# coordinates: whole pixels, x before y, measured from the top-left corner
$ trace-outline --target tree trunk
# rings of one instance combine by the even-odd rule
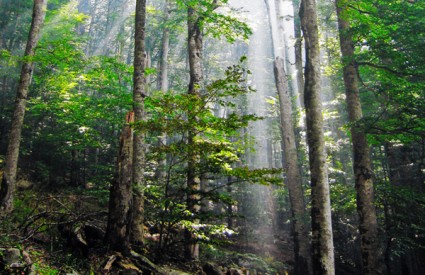
[[[299,170],[294,128],[292,118],[292,108],[290,92],[288,88],[287,76],[284,67],[284,60],[278,57],[275,60],[274,68],[276,83],[280,105],[280,118],[281,122],[280,126],[284,158],[286,180],[285,183],[288,188],[291,207],[291,211],[294,242],[295,258],[295,274],[311,274],[311,253],[309,239],[308,219],[306,211],[300,170]]]
[[[188,51],[189,59],[190,79],[188,91],[188,94],[200,97],[201,84],[203,76],[202,71],[202,39],[203,37],[200,25],[200,16],[197,11],[197,6],[193,7],[189,5],[188,9]],[[187,187],[188,191],[187,198],[187,208],[195,217],[200,213],[200,178],[196,171],[197,166],[199,162],[199,154],[194,150],[190,150],[188,153],[187,180]],[[199,256],[199,245],[196,239],[190,231],[186,229],[185,238],[185,256],[187,260],[197,260]],[[194,148],[196,134],[194,130],[189,130],[188,137],[188,148]],[[196,116],[197,110],[191,110],[188,115],[189,124],[196,123],[197,118]],[[196,219],[191,222],[197,223],[197,219]]]
[[[120,139],[120,145],[117,163],[117,176],[111,187],[109,202],[109,212],[106,239],[110,249],[120,252],[128,256],[130,253],[130,233],[132,198],[132,182],[133,142],[133,131],[130,124],[134,122],[134,112],[129,112],[126,117],[126,124],[123,129]]]
[[[305,77],[304,100],[306,111],[307,141],[309,149],[309,158],[311,178],[311,187],[312,207],[311,211],[312,223],[313,272],[313,274],[335,274],[334,263],[334,255],[330,199],[325,147],[323,128],[323,121],[321,100],[320,93],[321,88],[320,83],[321,79],[320,72],[320,53],[317,21],[316,4],[314,0],[302,0],[300,10],[301,25],[304,36],[306,52]]]
[[[170,30],[166,27],[165,27],[162,34],[161,49],[160,54],[158,79],[157,82],[157,88],[163,92],[167,91],[169,86],[168,83],[168,60],[169,52],[170,34]],[[168,21],[169,17],[170,9],[170,0],[166,0],[165,6],[164,9],[164,21]]]
[[[9,136],[9,141],[6,159],[6,164],[0,190],[0,210],[1,214],[8,214],[13,208],[13,195],[15,187],[21,136],[25,113],[25,108],[34,65],[30,58],[35,55],[35,49],[37,45],[39,36],[39,32],[44,21],[46,8],[47,0],[34,0],[32,20],[31,26],[25,52],[25,60],[22,65],[20,80],[18,88],[11,128]]]
[[[134,66],[133,86],[133,105],[134,117],[135,123],[144,119],[144,99],[146,96],[145,85],[146,81],[144,73],[145,71],[145,32],[146,10],[146,0],[136,0],[136,7],[135,34]],[[133,243],[139,244],[143,244],[144,226],[143,228],[144,216],[144,192],[143,194],[144,182],[145,152],[144,139],[144,135],[141,131],[135,130],[133,136],[133,211],[133,215],[131,229],[131,239]]]
[[[169,67],[168,60],[169,52],[170,36],[170,32],[168,28],[164,28],[162,37],[161,46],[160,58],[159,63],[159,69],[157,83],[157,88],[162,92],[166,94],[169,88],[168,77],[168,71]],[[160,182],[165,182],[166,176],[166,166],[167,164],[165,155],[158,164],[156,176]],[[164,11],[164,20],[168,21],[169,17],[170,7],[170,1],[166,0]],[[164,133],[162,133],[158,140],[159,146],[167,145],[167,135]]]
[[[355,123],[362,118],[362,111],[357,80],[357,72],[354,59],[354,47],[351,33],[349,23],[343,19],[343,13],[348,1],[342,0],[337,0],[336,5],[338,20],[341,52],[342,54],[343,72],[349,121],[352,125],[351,130],[353,154],[353,164],[357,197],[357,209],[359,217],[359,230],[361,238],[361,246],[363,269],[363,274],[382,274],[382,254],[379,249],[378,226],[376,211],[374,204],[374,194],[369,146],[364,131],[355,126]]]
[[[304,85],[303,68],[302,47],[301,24],[299,14],[300,4],[300,0],[293,0],[294,18],[294,26],[295,46],[294,44],[295,52],[295,58],[296,76],[298,91],[301,107],[304,108]]]

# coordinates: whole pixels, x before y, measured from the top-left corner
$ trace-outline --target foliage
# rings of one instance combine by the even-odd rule
[[[46,175],[37,180],[60,183],[64,181],[68,169],[73,169],[77,176],[73,179],[68,179],[75,184],[93,182],[105,185],[112,177],[114,166],[108,158],[114,155],[117,147],[117,130],[122,127],[124,114],[131,108],[131,96],[129,92],[131,80],[131,68],[114,58],[104,57],[87,57],[84,52],[84,39],[76,35],[74,31],[77,26],[84,21],[86,17],[76,12],[66,5],[47,21],[43,38],[40,42],[35,59],[37,63],[37,69],[34,75],[34,81],[32,98],[29,102],[29,117],[33,120],[38,121],[37,125],[31,130],[32,142],[38,146],[32,151],[25,152],[36,157],[35,162],[47,168]],[[87,150],[96,155],[94,160],[87,163],[90,159]],[[96,172],[91,174],[86,172],[87,168]],[[36,150],[44,147],[50,150]],[[64,154],[69,158],[63,158]]]
[[[357,51],[356,58],[363,84],[363,90],[373,92],[375,96],[374,102],[370,109],[366,109],[368,115],[361,123],[364,129],[369,132],[375,141],[398,141],[407,142],[423,139],[425,133],[424,110],[425,64],[423,43],[424,39],[425,21],[422,15],[425,9],[422,1],[397,1],[363,0],[349,7],[346,15],[353,24],[353,33],[355,38]]]
[[[425,214],[425,201],[423,196],[423,192],[419,192],[412,187],[404,186],[393,186],[381,182],[378,187],[379,193],[378,201],[385,210],[385,218],[386,236],[388,248],[387,248],[391,256],[391,261],[401,257],[413,249],[425,248],[425,222],[421,219],[416,218]]]
[[[180,9],[185,10],[189,7],[194,8],[200,17],[198,24],[200,25],[201,29],[205,29],[207,34],[209,34],[216,38],[223,37],[229,42],[232,43],[238,39],[245,40],[252,34],[250,27],[244,22],[240,20],[236,17],[237,11],[229,7],[228,0],[221,0],[217,1],[213,0],[191,1],[184,1],[178,0],[177,4]]]
[[[211,208],[208,204],[220,205],[233,204],[232,194],[226,192],[227,187],[237,182],[247,182],[269,184],[281,181],[275,174],[280,174],[281,170],[263,169],[252,170],[242,165],[240,157],[244,152],[246,148],[247,137],[241,136],[240,130],[259,118],[250,114],[240,114],[234,109],[237,98],[251,92],[251,88],[245,86],[245,80],[246,70],[240,65],[235,65],[226,70],[224,78],[215,81],[208,85],[203,95],[199,97],[185,93],[170,92],[166,94],[158,93],[146,98],[145,102],[148,114],[148,119],[134,123],[136,130],[146,132],[149,144],[148,160],[155,169],[148,169],[148,186],[146,190],[149,218],[160,238],[159,245],[162,252],[171,240],[169,234],[178,233],[180,227],[187,228],[194,231],[200,240],[209,242],[211,237],[217,234],[223,236],[231,233],[220,223],[217,215],[212,215],[207,209]],[[184,165],[188,155],[195,151],[200,159],[195,172],[201,179],[205,185],[200,193],[203,206],[199,217],[187,211],[185,196],[187,167]],[[194,144],[189,146],[187,140],[187,133],[188,129],[195,130],[197,134]],[[228,108],[228,116],[220,117],[214,114],[214,108],[220,108]],[[196,113],[197,120],[187,120],[188,112]],[[159,142],[158,137],[165,135],[167,139],[166,143]],[[194,224],[193,221],[200,218],[202,224]],[[222,178],[229,178],[233,180],[222,182]],[[157,165],[165,161],[165,167]],[[161,173],[165,174],[161,177],[157,176]]]
[[[243,214],[255,218],[243,220],[250,227],[271,222],[261,206],[243,205],[243,200],[258,199],[260,191],[243,188],[248,184],[281,184],[280,170],[262,169],[251,170],[247,167],[245,157],[255,144],[244,130],[260,118],[246,112],[246,95],[252,91],[246,84],[247,71],[243,65],[232,66],[223,72],[225,65],[234,63],[233,53],[248,52],[248,46],[244,42],[252,32],[239,15],[242,10],[232,10],[228,0],[171,1],[167,15],[164,11],[165,1],[150,1],[148,6],[146,48],[152,62],[146,73],[150,95],[146,99],[147,119],[131,125],[137,130],[145,132],[147,144],[146,190],[146,216],[152,245],[157,255],[173,257],[180,251],[184,229],[191,231],[202,243],[206,258],[237,267],[241,261],[256,263],[264,273],[286,269],[265,259],[226,251],[222,248],[238,240],[237,233],[244,225],[231,223]],[[0,244],[24,248],[29,251],[40,274],[54,274],[80,268],[87,263],[66,250],[58,225],[71,221],[71,229],[79,231],[84,222],[98,220],[93,215],[106,208],[110,183],[114,178],[117,148],[125,114],[131,109],[132,69],[130,65],[132,57],[133,18],[124,0],[88,1],[49,0],[46,22],[34,61],[35,67],[23,137],[20,162],[21,175],[36,181],[35,190],[19,192],[12,218],[0,222]],[[410,154],[399,155],[406,167],[414,164],[423,167],[425,65],[425,25],[423,1],[351,0],[344,16],[351,23],[355,42],[355,57],[361,82],[361,96],[365,117],[356,123],[364,129],[373,145],[374,178],[379,185],[376,191],[377,207],[389,259],[395,262],[416,249],[423,249],[425,224],[419,219],[424,213],[423,190],[417,186],[390,186],[385,151],[378,155],[389,142],[397,142],[397,146],[411,147],[421,156],[413,161]],[[341,126],[347,121],[342,90],[342,64],[339,57],[334,3],[319,0],[319,19],[325,55],[324,79],[323,93],[326,100],[326,136],[334,227],[335,245],[338,259],[353,269],[360,264],[355,195],[349,137],[346,132],[350,125]],[[4,159],[7,137],[22,57],[31,19],[32,0],[1,0],[0,8],[0,178]],[[184,45],[188,7],[194,8],[200,16],[198,23],[205,35],[203,66],[207,85],[200,98],[187,94],[187,51]],[[194,172],[202,179],[201,212],[197,216],[187,210],[186,194],[187,158],[190,152],[194,152],[200,157]],[[166,93],[154,91],[164,29],[170,31],[169,82],[172,90]],[[276,98],[267,97],[271,106],[270,119],[274,121],[270,130],[276,150],[274,158],[279,159],[279,127],[276,121],[278,107]],[[286,189],[278,187],[274,191],[282,221],[288,221],[289,205]],[[304,129],[297,128],[300,160],[300,166],[307,167]],[[195,128],[197,134],[193,146],[188,146],[187,133]],[[45,251],[61,252],[55,257],[34,246],[35,242],[43,242]],[[196,113],[196,119],[188,121],[189,112]],[[303,169],[303,181],[307,178],[307,169]],[[300,112],[294,120],[303,120]],[[224,77],[212,82],[222,72]],[[61,190],[60,194],[49,193]]]
[[[415,155],[423,155],[422,145],[425,135],[424,105],[425,93],[424,39],[425,21],[423,17],[425,6],[423,1],[401,1],[363,0],[348,5],[344,10],[344,19],[351,23],[351,31],[354,38],[355,53],[353,57],[358,67],[358,73],[360,80],[361,98],[365,116],[362,120],[354,123],[366,132],[375,152],[382,151],[385,147],[385,156],[375,154],[374,166],[378,212],[385,232],[386,257],[387,265],[391,262],[396,265],[398,260],[419,248],[423,248],[423,229],[425,225],[415,218],[422,215],[423,205],[419,197],[423,197],[423,172],[419,171],[416,180],[411,174],[417,173],[417,167],[423,167],[423,158]],[[397,168],[391,161],[391,155],[397,153]],[[401,150],[397,148],[410,148],[411,150]],[[396,177],[409,178],[403,181]],[[392,143],[396,148],[388,149]]]

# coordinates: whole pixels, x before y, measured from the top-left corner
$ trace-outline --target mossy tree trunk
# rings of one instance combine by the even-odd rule
[[[323,120],[321,98],[321,88],[320,57],[319,38],[317,20],[317,9],[315,0],[302,0],[300,10],[301,26],[304,36],[306,53],[305,74],[304,101],[306,113],[307,141],[309,152],[310,175],[311,181],[311,205],[312,232],[313,266],[313,274],[323,274],[330,275],[335,274],[333,238],[332,230],[330,198],[324,136],[323,127]]]

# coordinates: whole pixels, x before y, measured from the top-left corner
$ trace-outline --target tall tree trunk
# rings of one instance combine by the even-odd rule
[[[295,254],[295,274],[311,274],[311,252],[310,248],[308,222],[302,186],[301,174],[298,164],[298,160],[294,128],[292,118],[292,108],[290,92],[288,86],[287,76],[284,67],[284,60],[278,57],[275,60],[274,68],[276,83],[280,105],[280,117],[281,123],[280,127],[282,139],[282,144],[284,157],[285,171],[286,178],[285,183],[288,188],[291,207],[292,222]]]
[[[188,93],[189,94],[199,98],[201,95],[201,88],[203,76],[202,69],[202,57],[203,37],[200,25],[200,17],[197,5],[188,7],[188,51],[189,59],[190,79]],[[195,150],[190,150],[188,153],[187,180],[187,187],[188,191],[187,198],[187,208],[195,217],[200,213],[200,178],[196,171],[199,160],[199,153]],[[192,233],[186,230],[185,239],[185,256],[187,260],[196,260],[199,256],[199,245]],[[196,134],[194,130],[189,130],[188,137],[188,148],[194,148]],[[189,123],[195,123],[197,119],[196,114],[198,110],[191,110],[188,114]],[[197,222],[197,219],[192,222]]]
[[[133,131],[130,124],[134,122],[134,112],[129,112],[126,117],[126,123],[121,134],[119,153],[117,163],[117,176],[112,185],[110,192],[108,221],[106,239],[110,249],[120,252],[126,255],[130,255],[130,231],[132,207],[132,188],[133,160]]]
[[[9,142],[7,151],[5,171],[4,172],[0,190],[0,208],[1,214],[8,214],[13,208],[13,195],[15,187],[21,136],[25,113],[25,108],[34,65],[30,58],[35,55],[35,49],[37,45],[41,27],[44,21],[46,8],[47,0],[34,0],[32,20],[31,26],[25,52],[25,60],[22,65],[20,80],[18,88],[11,128],[9,136]]]
[[[300,10],[301,25],[304,36],[306,52],[305,77],[304,100],[306,111],[307,141],[309,149],[309,157],[311,180],[311,186],[312,208],[311,212],[312,224],[313,271],[314,274],[335,274],[334,261],[334,254],[329,187],[324,138],[322,108],[320,91],[321,87],[320,83],[321,79],[320,70],[320,54],[316,7],[316,2],[313,0],[302,0]]]
[[[294,45],[295,51],[295,61],[297,85],[298,89],[298,95],[299,93],[301,107],[305,108],[304,107],[304,85],[303,66],[302,47],[301,24],[299,14],[300,4],[300,0],[293,0],[294,18],[294,27],[295,47]]]
[[[169,86],[168,81],[168,61],[169,51],[170,35],[170,31],[168,27],[165,27],[162,34],[161,48],[160,55],[159,66],[159,70],[157,84],[157,88],[163,92],[167,91]],[[168,21],[169,17],[170,9],[170,0],[166,0],[165,6],[164,9],[164,21]]]
[[[374,194],[371,163],[369,148],[365,134],[363,130],[355,126],[355,122],[359,121],[363,117],[362,112],[357,79],[357,73],[354,58],[354,47],[349,24],[344,18],[343,12],[350,1],[342,0],[336,0],[336,7],[338,18],[339,34],[343,66],[343,74],[345,87],[347,108],[348,110],[349,120],[352,124],[351,131],[353,154],[353,164],[357,197],[357,209],[359,217],[359,230],[361,237],[361,246],[363,269],[363,274],[382,274],[383,263],[381,250],[379,249],[378,226],[376,211],[374,204]]]
[[[146,11],[146,0],[136,0],[136,7],[135,34],[134,66],[133,87],[133,104],[134,118],[135,122],[140,121],[144,119],[144,99],[146,96],[145,86],[146,81],[144,73],[145,71],[145,33]],[[144,133],[135,129],[133,137],[133,211],[131,230],[131,239],[133,243],[139,244],[143,244],[144,226],[143,228],[144,216],[144,178],[145,156]]]
[[[275,54],[274,70],[276,87],[278,94],[280,110],[280,124],[281,136],[282,158],[282,163],[285,168],[285,182],[288,190],[291,207],[291,214],[292,220],[291,224],[294,243],[295,269],[296,274],[312,274],[311,250],[309,238],[308,217],[305,205],[304,194],[302,188],[302,182],[300,170],[298,164],[298,159],[297,150],[294,127],[292,119],[292,110],[291,95],[287,75],[285,68],[286,50],[286,42],[284,36],[284,31],[283,19],[281,13],[281,0],[274,0],[276,13],[272,14],[268,1],[266,0],[267,7],[269,14],[271,25],[272,23],[271,17],[275,16],[277,21],[276,26],[276,32],[277,37],[271,40],[276,41],[273,46]],[[272,35],[274,34],[272,25]]]
[[[161,92],[165,93],[169,90],[168,73],[169,66],[168,61],[169,52],[170,36],[170,31],[166,26],[163,31],[161,45],[160,57],[159,64],[159,70],[157,82],[157,87]],[[166,177],[166,155],[159,161],[156,175],[159,181],[164,182]],[[170,7],[170,0],[166,0],[164,11],[164,20],[168,21],[169,17]],[[158,140],[159,146],[166,145],[167,141],[167,135],[164,133],[162,133]]]
[[[96,33],[96,26],[98,23],[99,19],[99,15],[97,11],[97,7],[99,6],[99,0],[95,0],[93,4],[93,5],[90,6],[90,13],[91,17],[89,26],[88,31],[88,37],[90,37],[91,38],[86,45],[85,50],[85,54],[89,56],[92,55],[92,54],[94,50],[94,46],[97,34]]]

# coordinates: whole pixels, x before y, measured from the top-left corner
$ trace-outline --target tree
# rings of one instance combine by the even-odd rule
[[[285,169],[284,176],[285,174],[284,182],[287,187],[289,196],[291,215],[292,232],[294,243],[295,269],[295,274],[311,274],[311,251],[308,224],[309,226],[308,215],[306,209],[300,169],[299,165],[296,141],[293,118],[293,108],[291,100],[291,90],[289,86],[287,73],[285,68],[286,50],[286,41],[283,36],[285,31],[281,11],[281,1],[275,0],[275,8],[276,12],[274,15],[271,11],[269,2],[265,0],[269,13],[269,17],[275,16],[277,21],[277,38],[273,37],[275,52],[274,71],[275,81],[279,102],[280,130],[281,136],[282,158],[282,162]],[[273,20],[269,20],[273,29]],[[272,29],[272,37],[274,33]],[[283,50],[275,50],[280,48]]]
[[[296,274],[311,274],[311,252],[309,238],[308,222],[306,220],[306,213],[304,196],[302,186],[301,174],[299,168],[296,144],[295,139],[294,125],[292,119],[292,107],[290,93],[288,86],[287,76],[284,67],[284,62],[282,58],[277,57],[274,64],[275,75],[280,105],[280,114],[281,124],[280,126],[285,168],[285,183],[288,188],[291,207],[292,227],[293,227],[295,258],[295,270]]]
[[[201,96],[201,89],[203,76],[202,69],[202,41],[203,37],[201,25],[201,18],[199,11],[201,7],[200,3],[188,6],[187,14],[188,40],[188,46],[189,66],[190,76],[188,94],[194,96],[194,100],[199,100]],[[201,189],[201,180],[196,174],[196,167],[200,157],[195,149],[188,154],[187,181],[187,186],[188,190],[187,199],[187,209],[196,216],[200,213],[200,197],[199,193]],[[186,238],[185,255],[188,260],[196,260],[199,256],[199,244],[197,244],[195,239],[190,231],[186,230]],[[189,129],[188,134],[188,146],[195,146],[196,133],[196,129]],[[188,113],[188,123],[194,123],[198,119],[197,114],[198,110],[194,109]]]
[[[158,62],[159,68],[157,80],[157,88],[163,92],[167,91],[169,86],[168,71],[169,71],[168,60],[169,53],[170,35],[170,30],[168,26],[165,26],[163,30],[161,42],[160,57]],[[164,8],[164,20],[166,24],[168,23],[171,4],[169,0],[166,0]]]
[[[320,93],[321,89],[320,80],[320,56],[319,39],[317,21],[316,4],[314,0],[302,0],[300,9],[301,25],[304,36],[306,53],[304,98],[306,113],[307,142],[309,149],[309,158],[310,170],[312,207],[311,211],[312,227],[313,271],[314,274],[334,274],[334,254],[329,187],[323,128],[323,119]]]
[[[300,0],[293,0],[292,2],[294,10],[294,35],[296,40],[294,45],[295,51],[295,58],[296,74],[298,93],[300,98],[301,106],[304,107],[304,85],[303,66],[302,49],[302,45],[301,24],[299,14],[300,4]]]
[[[143,244],[144,228],[144,193],[143,195],[144,185],[145,154],[144,133],[136,130],[133,135],[133,169],[132,173],[133,195],[131,234],[132,243]],[[137,0],[136,5],[135,38],[134,62],[133,91],[133,101],[134,121],[136,122],[144,120],[144,98],[146,97],[145,84],[145,32],[146,10],[146,0]]]
[[[164,93],[168,92],[169,86],[169,66],[168,62],[170,42],[170,30],[168,26],[165,26],[163,30],[161,41],[161,48],[159,54],[159,58],[158,65],[159,69],[157,77],[157,89]],[[158,163],[160,168],[157,174],[159,180],[163,180],[165,176],[166,162],[165,158]],[[165,24],[167,24],[170,16],[169,14],[170,12],[171,4],[169,0],[166,0],[164,6],[164,18]],[[167,139],[166,135],[162,135],[158,142],[162,143],[166,145]]]
[[[119,151],[117,163],[117,175],[112,184],[110,191],[109,204],[108,221],[106,235],[106,239],[110,248],[115,251],[121,252],[126,256],[130,254],[130,241],[132,210],[132,192],[133,158],[133,130],[130,125],[130,123],[134,123],[134,112],[129,112],[126,117],[126,123],[121,134]]]
[[[370,153],[366,135],[362,128],[356,124],[363,116],[358,87],[356,66],[354,57],[354,47],[352,35],[349,24],[344,13],[351,1],[337,0],[336,5],[343,67],[343,75],[345,87],[346,101],[348,111],[349,121],[352,125],[351,130],[351,134],[353,154],[353,164],[355,180],[355,185],[357,193],[357,209],[359,217],[359,230],[361,238],[361,246],[363,269],[363,274],[382,274],[382,254],[379,249],[378,224],[374,200],[373,173],[371,165]]]
[[[18,88],[11,128],[9,135],[9,142],[7,151],[6,164],[1,184],[0,195],[0,208],[1,214],[6,214],[13,210],[13,195],[15,188],[16,179],[21,136],[24,120],[26,103],[28,96],[28,92],[34,68],[33,58],[39,37],[39,33],[44,21],[47,2],[47,0],[34,0],[32,21],[22,66],[20,80]]]

